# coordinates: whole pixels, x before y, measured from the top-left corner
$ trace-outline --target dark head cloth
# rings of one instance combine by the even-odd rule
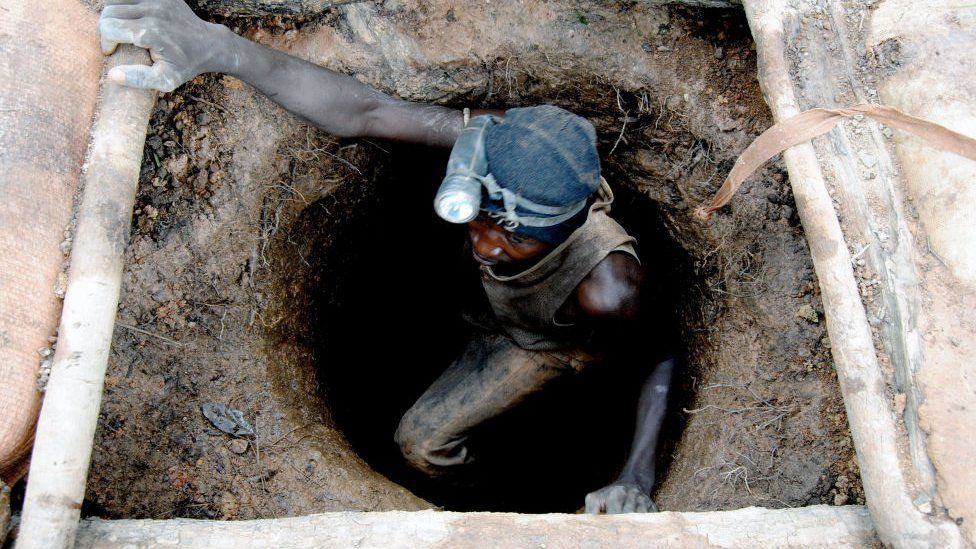
[[[543,105],[534,107],[509,109],[500,123],[491,128],[485,136],[485,147],[489,171],[495,178],[499,185],[535,203],[548,206],[565,206],[590,197],[600,186],[600,163],[596,148],[596,132],[589,121],[556,106]],[[560,243],[585,222],[587,210],[585,206],[578,215],[554,227],[534,227],[519,225],[513,232],[553,244]],[[489,211],[505,211],[500,202],[485,200],[481,206]],[[542,217],[546,216],[519,208],[515,211],[520,215]]]

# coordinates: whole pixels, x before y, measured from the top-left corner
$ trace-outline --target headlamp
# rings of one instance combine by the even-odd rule
[[[535,227],[550,227],[567,221],[586,206],[588,200],[584,198],[573,203],[557,206],[538,204],[501,186],[489,172],[485,144],[485,135],[490,128],[498,123],[498,119],[490,115],[483,115],[471,119],[452,149],[447,168],[447,173],[434,199],[434,209],[440,217],[451,223],[467,223],[476,217],[482,206],[483,189],[491,200],[501,203],[505,209],[498,214],[505,227],[511,230],[521,225]],[[521,214],[516,212],[517,208],[540,215]]]
[[[467,223],[476,217],[478,213],[481,199],[481,184],[478,180],[460,175],[446,177],[435,198],[434,206],[437,213],[440,217],[451,223]]]
[[[488,115],[474,117],[463,130],[453,148],[448,162],[447,173],[434,199],[434,209],[440,217],[451,223],[465,223],[472,220],[478,215],[482,198],[482,181],[488,172],[487,160],[485,150],[485,134],[490,127],[497,123],[495,117]]]

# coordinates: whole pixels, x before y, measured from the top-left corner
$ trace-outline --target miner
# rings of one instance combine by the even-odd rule
[[[614,196],[601,174],[594,127],[587,120],[555,106],[547,105],[498,111],[462,110],[404,101],[379,92],[354,79],[244,39],[224,26],[201,21],[181,0],[107,0],[99,22],[103,53],[110,54],[122,42],[149,49],[153,65],[114,67],[107,76],[111,81],[134,87],[170,91],[201,73],[216,72],[232,75],[253,86],[293,114],[335,136],[380,138],[452,149],[444,181],[434,197],[434,209],[446,222],[467,224],[472,261],[477,261],[488,310],[465,316],[476,328],[462,353],[404,415],[394,436],[407,462],[434,478],[456,473],[477,459],[468,443],[479,425],[502,414],[561,376],[572,375],[602,360],[602,352],[594,346],[595,334],[635,322],[641,312],[640,291],[643,271],[634,248],[635,239],[608,215]],[[657,510],[650,496],[654,481],[655,455],[675,363],[670,357],[655,366],[644,383],[638,405],[637,425],[629,458],[616,482],[585,497],[586,511],[612,513]]]

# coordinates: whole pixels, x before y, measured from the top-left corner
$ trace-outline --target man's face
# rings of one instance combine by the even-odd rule
[[[468,223],[469,234],[472,244],[474,259],[483,265],[490,266],[500,264],[513,264],[536,258],[550,249],[551,245],[539,240],[515,234],[505,229],[487,214],[483,213]]]

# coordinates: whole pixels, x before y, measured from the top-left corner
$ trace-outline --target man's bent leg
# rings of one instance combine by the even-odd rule
[[[402,418],[395,436],[404,456],[411,465],[430,476],[439,476],[458,466],[471,463],[474,459],[467,444],[470,431],[487,420],[502,414],[545,386],[549,382],[566,374],[577,372],[596,358],[580,350],[558,351],[532,351],[523,349],[503,335],[479,331],[471,339],[460,357],[435,381]]]

